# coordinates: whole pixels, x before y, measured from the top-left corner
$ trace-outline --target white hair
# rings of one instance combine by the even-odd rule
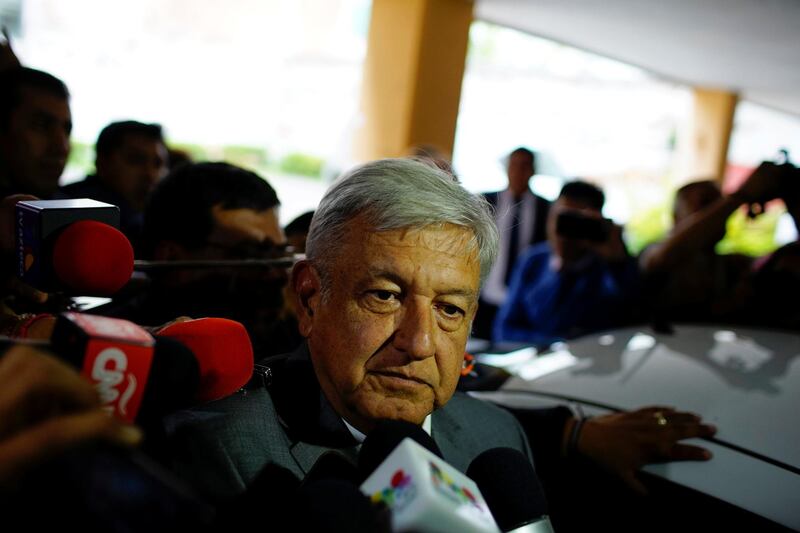
[[[484,281],[496,257],[498,248],[498,234],[489,204],[484,198],[467,192],[452,175],[425,163],[410,159],[384,159],[367,163],[352,170],[339,178],[327,191],[314,215],[310,226],[306,247],[306,256],[317,265],[323,278],[328,276],[326,263],[335,257],[349,221],[362,215],[376,232],[404,229],[420,229],[436,225],[451,224],[467,228],[473,233],[472,244],[477,251],[480,263],[480,280]]]

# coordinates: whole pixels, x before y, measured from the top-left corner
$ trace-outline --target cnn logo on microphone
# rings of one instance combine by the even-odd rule
[[[89,343],[84,364],[83,375],[94,384],[104,408],[126,422],[133,422],[140,407],[152,360],[153,348],[147,346],[125,345],[113,345],[106,341],[97,340]]]

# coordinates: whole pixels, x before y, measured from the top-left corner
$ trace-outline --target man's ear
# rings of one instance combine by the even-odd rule
[[[292,283],[296,299],[296,307],[300,333],[305,337],[309,337],[311,335],[315,312],[317,311],[321,298],[321,282],[320,277],[317,271],[311,263],[307,261],[300,261],[294,265],[292,272]]]

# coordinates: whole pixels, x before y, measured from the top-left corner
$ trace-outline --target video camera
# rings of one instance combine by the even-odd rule
[[[612,226],[611,220],[604,218],[600,218],[587,216],[575,211],[566,211],[559,214],[556,221],[556,233],[560,236],[569,239],[582,240],[586,240],[594,242],[605,242],[609,237]]]

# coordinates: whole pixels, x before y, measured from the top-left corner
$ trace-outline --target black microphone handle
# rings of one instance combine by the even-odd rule
[[[470,464],[466,473],[476,483],[499,527],[504,532],[535,533],[552,531],[547,514],[547,505],[544,493],[531,463],[523,453],[513,448],[499,447],[487,450],[478,455]]]

